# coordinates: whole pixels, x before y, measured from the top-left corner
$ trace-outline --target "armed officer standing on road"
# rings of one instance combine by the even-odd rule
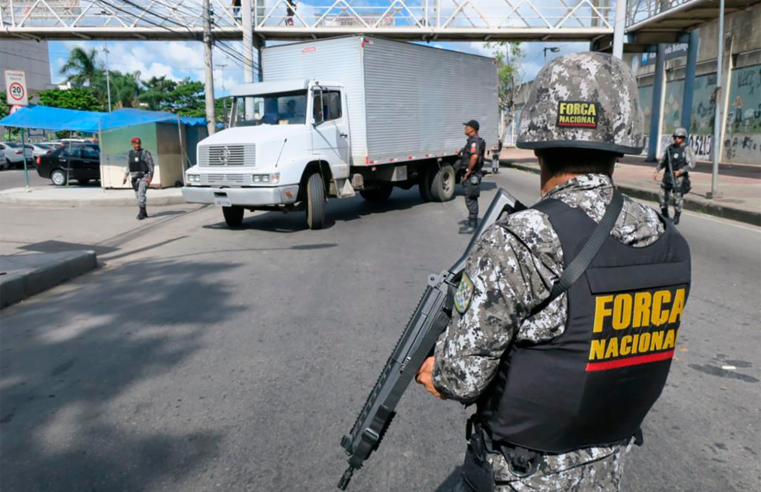
[[[673,193],[674,215],[673,223],[678,225],[683,206],[683,196],[690,190],[689,170],[694,169],[696,164],[690,147],[686,143],[687,133],[685,128],[677,128],[673,134],[673,143],[665,150],[653,176],[654,180],[658,180],[658,175],[663,168],[665,170],[659,196],[661,211],[664,217],[669,218],[669,209],[670,193]]]
[[[461,165],[465,168],[465,172],[462,178],[462,185],[465,196],[465,203],[469,214],[467,224],[462,227],[459,232],[464,234],[474,232],[477,225],[479,211],[478,202],[478,198],[480,195],[480,188],[486,143],[478,134],[480,126],[477,120],[470,120],[465,124],[465,134],[468,138],[465,146],[461,151]]]
[[[152,156],[149,151],[141,148],[141,139],[135,136],[131,141],[133,148],[128,155],[128,161],[124,175],[123,184],[126,184],[128,177],[130,178],[132,187],[136,194],[137,204],[139,208],[138,220],[142,220],[148,217],[146,209],[146,191],[152,180],[154,171],[154,164]]]
[[[688,246],[673,226],[652,210],[618,193],[611,178],[616,160],[624,153],[639,154],[643,141],[643,120],[636,81],[622,61],[602,53],[576,53],[555,59],[538,73],[524,110],[518,147],[534,149],[540,163],[542,200],[536,205],[501,220],[481,234],[467,263],[455,296],[451,322],[436,344],[435,353],[421,366],[416,380],[437,397],[477,404],[477,411],[468,424],[469,443],[461,481],[452,491],[618,491],[625,457],[639,433],[641,423],[665,385],[690,284],[690,255]]]

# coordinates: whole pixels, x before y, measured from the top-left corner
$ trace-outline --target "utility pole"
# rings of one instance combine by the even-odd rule
[[[625,40],[626,14],[626,7],[627,3],[626,0],[616,0],[615,18],[614,25],[613,52],[613,56],[619,59],[623,59],[624,46]]]
[[[243,41],[244,75],[243,73],[244,82],[248,84],[254,82],[254,65],[253,60],[254,48],[253,31],[252,0],[241,0],[242,18],[242,37]],[[254,103],[253,98],[246,98],[244,112],[246,119],[252,119],[254,114]],[[261,57],[259,57],[259,64],[261,70]],[[261,73],[258,81],[261,82]]]
[[[217,67],[219,67],[222,72],[221,85],[222,92],[226,92],[225,85],[225,80],[224,69],[229,65],[225,64],[219,63],[218,62]],[[223,98],[223,122],[227,122],[228,120],[227,110],[226,103],[227,98],[226,94]]]
[[[104,41],[103,51],[105,54],[105,61],[106,75],[107,85],[108,107],[108,111],[111,112],[112,110],[111,96],[110,85],[110,72],[109,68],[108,57],[109,51],[107,47],[107,42]]]
[[[717,61],[717,79],[715,91],[715,103],[714,132],[712,140],[712,179],[711,188],[706,197],[710,199],[715,199],[718,194],[718,188],[719,166],[721,147],[721,141],[723,121],[723,108],[724,92],[722,89],[722,75],[724,48],[724,16],[725,0],[720,0],[719,23]]]
[[[210,4],[210,0],[203,0],[203,37],[205,60],[205,99],[207,126],[209,135],[215,134],[214,86],[213,81],[212,39],[211,34]]]

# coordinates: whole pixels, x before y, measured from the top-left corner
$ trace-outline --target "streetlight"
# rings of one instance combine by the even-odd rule
[[[559,47],[547,47],[543,48],[544,55],[544,59],[546,62],[547,52],[549,51],[553,53],[557,53],[561,50],[560,49]]]

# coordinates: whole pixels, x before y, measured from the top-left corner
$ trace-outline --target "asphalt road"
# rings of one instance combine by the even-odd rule
[[[19,170],[14,169],[0,170],[0,190],[3,190],[13,188],[18,188],[26,186],[26,180],[23,169]],[[36,169],[30,163],[29,172],[29,178],[30,186],[41,186],[52,185],[52,183],[49,179],[41,178],[37,173]]]
[[[227,230],[218,208],[187,206],[152,210],[157,217],[132,225],[126,221],[132,209],[70,210],[48,214],[18,209],[0,216],[1,239],[18,250],[96,246],[106,267],[2,312],[0,334],[0,470],[3,492],[72,491],[333,491],[347,463],[338,442],[349,428],[425,287],[427,273],[442,271],[458,257],[468,238],[455,232],[466,211],[461,197],[447,204],[422,204],[415,189],[405,192],[396,189],[388,204],[374,205],[357,198],[328,204],[329,227],[321,231],[306,231],[302,214],[257,213],[246,217],[242,230]],[[626,491],[761,491],[759,414],[761,409],[759,309],[761,275],[760,230],[687,212],[680,227],[692,248],[694,282],[669,383],[645,425],[645,446],[631,451],[624,484]],[[457,472],[464,453],[464,424],[468,411],[455,402],[439,402],[416,387],[406,394],[380,450],[356,473],[350,491],[441,491]],[[487,178],[483,209],[499,184],[529,203],[538,196],[538,176],[513,171]],[[45,227],[58,242],[45,241]],[[21,227],[34,220],[35,228]]]

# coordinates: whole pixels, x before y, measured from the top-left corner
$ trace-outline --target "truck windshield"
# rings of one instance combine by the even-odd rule
[[[235,97],[231,126],[235,127],[246,126],[273,125],[306,124],[307,90],[294,92],[253,96],[245,96]]]

